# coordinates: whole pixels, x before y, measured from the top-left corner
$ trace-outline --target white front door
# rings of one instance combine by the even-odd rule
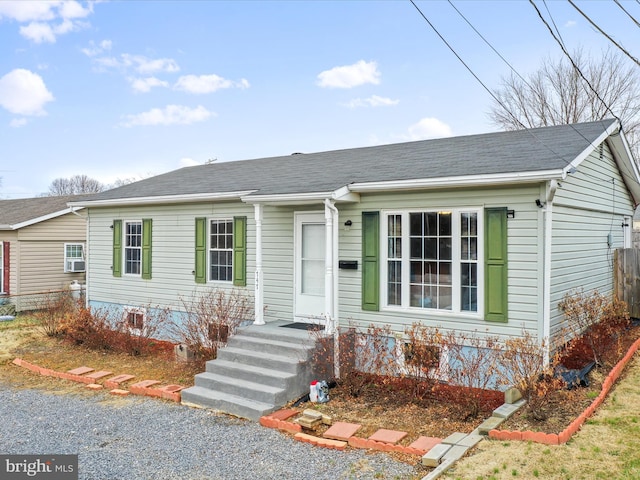
[[[324,319],[325,301],[325,221],[323,213],[296,213],[295,218],[295,321],[316,322]]]

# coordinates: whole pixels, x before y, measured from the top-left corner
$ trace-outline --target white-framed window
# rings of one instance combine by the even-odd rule
[[[124,273],[132,275],[141,275],[142,247],[142,221],[125,221],[124,242],[124,264],[125,266]]]
[[[4,265],[4,242],[0,241],[0,293],[5,293],[4,276],[5,278]]]
[[[209,281],[233,282],[233,219],[210,219],[209,224]]]
[[[465,209],[413,210],[383,212],[381,233],[382,237],[383,275],[381,285],[385,308],[417,309],[423,311],[464,313],[479,315],[483,309],[480,288],[483,275],[482,266],[483,232],[481,208],[467,208]]]
[[[85,267],[84,244],[80,243],[64,243],[64,273],[85,272]]]
[[[123,321],[125,326],[130,333],[137,335],[143,335],[145,328],[146,312],[145,308],[138,307],[126,306],[123,312]]]

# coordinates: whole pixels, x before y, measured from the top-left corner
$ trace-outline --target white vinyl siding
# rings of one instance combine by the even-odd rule
[[[112,303],[121,305],[140,306],[150,305],[170,308],[177,311],[185,310],[182,302],[203,291],[209,291],[213,288],[226,290],[239,289],[230,282],[196,285],[194,276],[195,256],[195,218],[201,217],[214,218],[232,218],[237,215],[248,217],[247,254],[247,275],[252,280],[255,269],[255,223],[253,219],[253,207],[239,202],[222,202],[217,203],[165,205],[149,207],[113,208],[96,208],[90,210],[90,233],[91,237],[87,275],[89,279],[89,301],[99,303]],[[111,273],[112,251],[112,231],[110,227],[114,218],[150,218],[153,222],[153,279],[145,281],[139,276],[129,275],[114,279]],[[253,281],[241,290],[253,298]]]
[[[624,216],[633,216],[633,204],[615,164],[610,150],[605,142],[601,156],[599,147],[582,163],[574,174],[569,174],[558,189],[554,200],[553,213],[553,243],[551,261],[551,334],[564,327],[564,318],[557,306],[565,295],[582,288],[586,292],[597,290],[602,294],[609,295],[613,289],[613,260],[614,250],[624,246],[625,227]],[[611,245],[607,244],[610,237]]]

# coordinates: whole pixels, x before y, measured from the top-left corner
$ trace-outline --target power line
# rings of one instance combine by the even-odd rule
[[[568,0],[569,3],[595,28],[626,55],[640,67],[640,61],[629,53],[622,45],[617,42],[601,28],[586,15],[572,0]]]
[[[622,5],[619,0],[614,0],[614,1],[619,8],[622,9],[625,14],[639,27],[640,27],[640,22],[633,17]]]
[[[525,130],[532,136],[542,145],[544,146],[557,157],[568,164],[571,162],[569,162],[549,146],[543,142],[508,109],[504,104],[482,81],[464,61],[451,45],[447,41],[444,37],[430,21],[413,0],[409,0],[422,17],[443,42],[451,51],[478,82],[505,111]]]
[[[576,72],[578,73],[598,99],[620,124],[622,127],[622,122],[603,99],[583,73],[566,49],[561,41],[556,36],[546,20],[541,13],[534,1],[535,0],[529,0],[530,3],[536,11],[540,19],[547,28],[554,39],[559,45],[565,55],[568,58]]]
[[[447,1],[461,17],[473,30],[498,56],[524,83],[529,89],[533,90],[533,86],[501,55],[498,51],[475,27],[465,16],[450,0]],[[573,130],[595,149],[597,148],[596,145],[571,124],[568,124]],[[549,107],[554,110],[559,117],[559,113],[555,108],[553,104],[549,104]],[[508,113],[513,116],[513,114],[507,110]]]
[[[564,46],[564,41],[558,28],[555,22],[547,4],[546,0],[543,0],[543,3],[552,22],[558,36],[563,44]]]

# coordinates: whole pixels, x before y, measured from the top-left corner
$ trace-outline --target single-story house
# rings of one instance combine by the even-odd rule
[[[278,321],[322,323],[329,333],[340,325],[388,325],[399,334],[415,322],[447,329],[511,337],[527,331],[541,339],[550,337],[563,326],[563,316],[556,306],[566,293],[578,288],[612,292],[613,249],[631,246],[631,225],[635,206],[640,202],[640,176],[617,120],[601,121],[240,161],[219,162],[176,170],[69,203],[73,208],[84,207],[88,222],[87,304],[130,311],[149,304],[181,311],[181,299],[209,289],[241,289],[254,299],[256,325]]]
[[[86,238],[86,218],[78,215],[66,204],[79,196],[59,196],[4,200],[0,200],[0,301],[4,304],[11,304],[17,311],[35,308],[42,293],[62,290],[69,287],[72,281],[84,284],[85,268],[84,258]]]

